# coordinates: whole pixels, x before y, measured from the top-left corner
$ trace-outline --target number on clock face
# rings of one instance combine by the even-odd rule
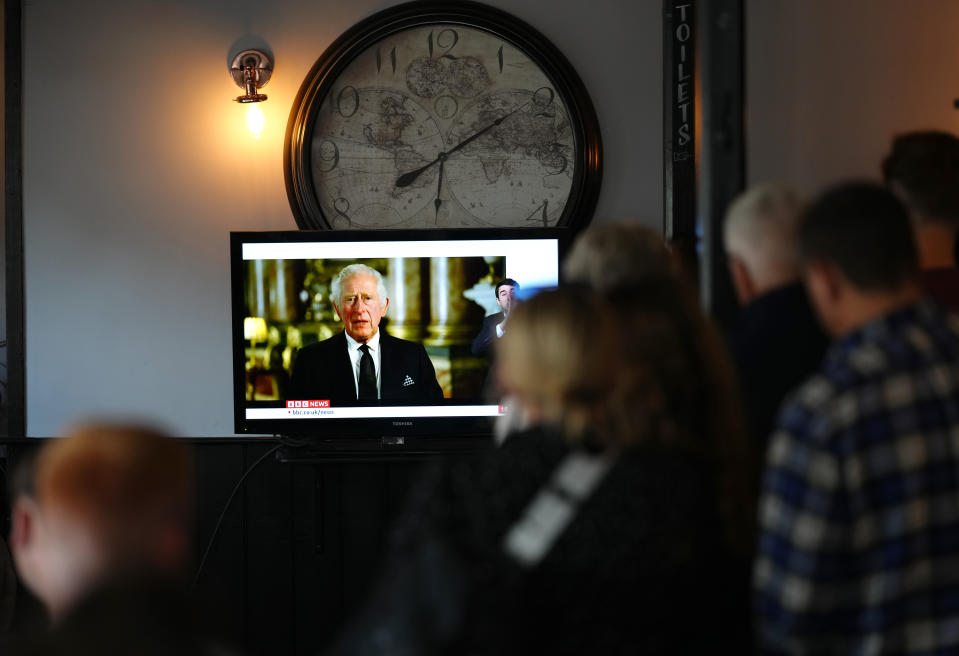
[[[460,25],[436,25],[400,30],[357,56],[340,74],[322,102],[315,121],[310,152],[314,187],[324,214],[335,227],[466,227],[500,225],[554,226],[561,216],[572,186],[575,144],[568,109],[540,68],[521,51],[488,32]],[[396,185],[402,175],[413,182]]]

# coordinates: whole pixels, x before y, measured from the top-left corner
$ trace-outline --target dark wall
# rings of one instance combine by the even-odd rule
[[[217,625],[251,654],[316,654],[335,634],[350,612],[362,601],[384,552],[390,524],[404,503],[408,488],[427,459],[319,461],[296,464],[277,461],[275,454],[267,456],[249,475],[226,515],[200,575],[197,590],[203,602],[215,611]],[[274,447],[273,443],[215,444],[196,446],[198,496],[197,533],[197,564],[230,493],[244,472]]]

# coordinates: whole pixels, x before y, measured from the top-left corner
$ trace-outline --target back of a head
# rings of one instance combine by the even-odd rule
[[[46,445],[38,455],[35,465],[35,486],[37,503],[44,511],[61,513],[84,525],[118,570],[158,569],[168,573],[178,572],[186,563],[188,528],[192,512],[193,492],[193,474],[190,454],[186,446],[149,428],[131,425],[101,423],[78,426],[65,437]]]
[[[627,432],[664,445],[681,446],[695,451],[716,453],[715,445],[707,444],[712,435],[733,432],[733,425],[726,421],[726,413],[736,408],[730,368],[718,332],[701,310],[695,297],[679,286],[650,281],[644,284],[613,290],[611,295],[619,311],[618,330],[629,338],[621,340],[616,357],[618,361],[619,399],[614,405],[619,416],[618,422]]]
[[[697,305],[694,293],[678,278],[659,277],[600,293],[581,287],[566,287],[534,296],[518,308],[502,345],[500,362],[522,395],[533,398],[576,433],[601,426],[608,434],[600,437],[622,446],[644,442],[676,446],[702,440],[706,431],[730,429],[730,425],[707,411],[715,398],[724,411],[735,407],[735,400],[723,396],[732,393],[731,372],[725,360],[718,334]]]
[[[649,277],[672,276],[679,272],[679,263],[667,249],[662,236],[655,231],[640,224],[607,223],[590,226],[577,237],[563,264],[563,277],[565,282],[584,284],[594,289],[601,290],[640,282]]]
[[[918,131],[899,135],[894,139],[889,153],[882,163],[882,173],[885,181],[901,198],[915,219],[922,221],[939,221],[959,224],[959,138],[949,133],[940,131]]]
[[[747,448],[732,369],[717,330],[700,309],[690,287],[679,277],[651,277],[640,283],[598,292],[579,287],[567,287],[534,296],[518,308],[503,339],[498,363],[516,396],[530,398],[544,408],[546,422],[558,424],[569,443],[585,440],[626,450],[648,446],[678,450],[717,466],[718,503],[731,549],[745,553],[752,543],[753,460]]]
[[[762,184],[754,187],[739,195],[727,209],[724,226],[724,242],[727,252],[743,261],[752,276],[765,286],[767,280],[772,284],[778,284],[787,279],[797,279],[799,274],[798,251],[796,240],[800,213],[802,209],[800,198],[790,187],[780,184]]]
[[[582,437],[592,421],[611,385],[607,351],[609,347],[608,332],[609,313],[600,303],[598,296],[581,289],[562,288],[538,293],[517,307],[510,319],[510,327],[499,344],[497,361],[498,375],[510,394],[522,398],[529,408],[536,408],[534,415],[538,420],[561,427],[567,438],[574,441]]]
[[[800,253],[804,263],[820,261],[834,265],[854,287],[865,292],[891,291],[916,280],[919,272],[915,242],[905,207],[890,191],[876,184],[864,182],[842,184],[827,190],[808,207],[803,216],[800,232]]]

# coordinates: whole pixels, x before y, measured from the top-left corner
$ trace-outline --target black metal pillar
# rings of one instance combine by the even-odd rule
[[[3,4],[3,85],[4,89],[3,124],[4,143],[3,166],[5,257],[6,287],[5,291],[7,346],[7,392],[4,401],[7,413],[7,424],[5,432],[0,432],[0,437],[25,437],[25,381],[24,296],[22,170],[22,0],[6,0]]]
[[[729,277],[722,236],[724,214],[731,200],[743,190],[745,183],[744,82],[744,0],[711,0],[697,4],[700,53],[702,132],[699,165],[699,216],[703,232],[703,242],[700,281],[704,305],[722,325],[727,325],[735,316],[738,307]]]
[[[665,239],[682,258],[688,269],[695,277],[698,271],[697,252],[698,237],[696,227],[696,140],[695,121],[697,97],[696,72],[696,6],[700,0],[663,0],[663,57],[664,183],[664,217],[663,230]]]

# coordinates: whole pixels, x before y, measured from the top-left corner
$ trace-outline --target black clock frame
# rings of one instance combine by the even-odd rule
[[[553,44],[532,27],[506,12],[477,2],[417,0],[380,11],[355,24],[332,43],[317,60],[298,91],[289,117],[284,146],[284,174],[288,196],[297,226],[301,229],[332,229],[332,222],[324,216],[313,185],[310,145],[319,109],[338,77],[354,58],[374,43],[402,30],[438,23],[462,26],[486,31],[510,43],[528,55],[544,72],[567,105],[577,152],[569,198],[556,227],[576,230],[590,223],[598,197],[602,178],[602,148],[599,124],[591,101],[583,83],[569,62]]]

